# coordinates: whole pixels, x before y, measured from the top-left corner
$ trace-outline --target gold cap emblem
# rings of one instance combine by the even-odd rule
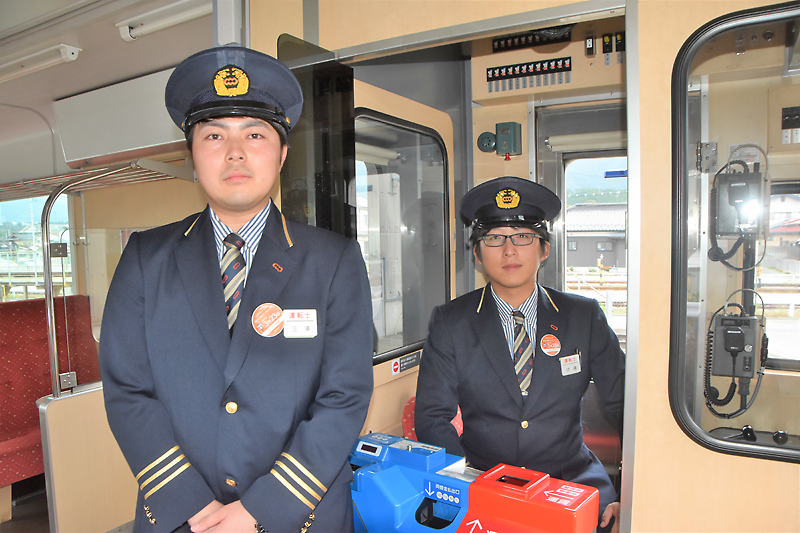
[[[214,86],[218,95],[232,97],[247,94],[249,87],[249,79],[246,73],[238,67],[229,66],[223,68],[218,71],[214,79]]]
[[[502,209],[511,209],[515,208],[519,205],[520,197],[516,190],[510,189],[503,189],[497,193],[495,200],[498,207]]]

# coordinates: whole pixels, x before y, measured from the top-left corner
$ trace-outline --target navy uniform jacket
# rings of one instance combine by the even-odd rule
[[[370,291],[358,243],[320,229],[286,221],[273,204],[249,273],[232,338],[228,331],[220,269],[208,209],[182,221],[131,236],[116,271],[105,303],[100,349],[100,358],[108,422],[140,486],[134,531],[170,532],[215,499],[225,504],[238,500],[269,533],[298,532],[314,512],[312,531],[339,531],[353,526],[349,483],[353,477],[347,458],[365,419],[372,388],[372,331]],[[255,307],[271,302],[283,309],[316,309],[317,335],[312,338],[261,337],[250,323]]]
[[[415,430],[420,441],[446,447],[449,453],[465,456],[474,467],[485,470],[504,463],[547,473],[559,479],[595,486],[600,490],[600,512],[617,497],[602,465],[584,444],[581,423],[582,398],[593,378],[607,419],[618,429],[622,423],[624,380],[624,357],[616,337],[595,300],[539,287],[533,374],[528,397],[523,399],[494,299],[488,286],[460,297],[435,309],[430,320],[428,337],[424,346],[416,394]],[[581,372],[563,377],[560,358],[580,352]],[[542,351],[541,338],[552,334],[560,343],[560,352],[550,357]],[[458,405],[462,410],[463,433],[460,439],[450,421],[456,414]]]

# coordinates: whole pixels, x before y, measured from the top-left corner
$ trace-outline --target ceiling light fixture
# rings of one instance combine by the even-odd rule
[[[139,37],[208,15],[212,14],[213,6],[211,0],[181,0],[172,4],[124,20],[116,24],[122,39],[128,42],[133,42]]]
[[[18,59],[4,63],[0,67],[0,83],[14,79],[64,62],[70,62],[76,60],[81,49],[70,45],[62,44],[58,44],[28,55]]]
[[[557,152],[587,151],[609,149],[626,149],[627,145],[627,133],[620,131],[612,131],[608,132],[601,132],[577,134],[555,135],[545,138],[544,143],[551,151]]]

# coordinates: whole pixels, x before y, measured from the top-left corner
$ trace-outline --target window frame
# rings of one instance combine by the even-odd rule
[[[796,463],[800,463],[800,450],[717,438],[699,426],[690,413],[685,400],[687,383],[685,379],[686,361],[688,258],[688,224],[689,202],[687,168],[690,157],[697,157],[688,150],[688,126],[689,72],[696,55],[705,45],[721,33],[753,25],[800,18],[800,5],[796,1],[735,12],[714,19],[697,30],[688,38],[678,53],[673,69],[672,84],[672,195],[672,242],[670,344],[668,391],[671,410],[678,425],[689,438],[708,449],[721,453]]]
[[[450,209],[449,198],[450,194],[449,171],[449,158],[444,140],[437,131],[426,126],[415,123],[365,107],[356,107],[353,120],[357,121],[362,118],[381,123],[385,125],[406,130],[413,133],[427,136],[434,140],[442,155],[444,181],[443,182],[443,242],[444,264],[444,299],[441,303],[445,303],[452,298],[451,289],[450,262],[450,241],[448,237],[450,233],[450,222],[448,214]],[[422,349],[425,338],[419,341],[383,352],[376,353],[373,357],[373,366]]]

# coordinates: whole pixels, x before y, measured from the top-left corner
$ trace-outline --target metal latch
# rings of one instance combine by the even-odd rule
[[[716,173],[717,169],[717,158],[718,154],[716,142],[712,142],[708,143],[697,143],[697,158],[696,169],[703,173]]]
[[[63,243],[59,242],[60,243],[51,243],[50,246],[51,258],[63,258],[68,256],[68,252],[67,243]]]
[[[77,377],[75,372],[68,372],[59,374],[61,389],[62,390],[70,389],[77,386]]]

